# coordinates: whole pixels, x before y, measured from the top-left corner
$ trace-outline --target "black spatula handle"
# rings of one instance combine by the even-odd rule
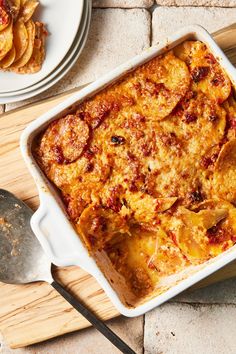
[[[80,302],[68,292],[58,283],[54,280],[51,284],[58,293],[66,300],[81,314],[99,331],[115,346],[123,353],[126,354],[135,354],[135,352],[120,338],[108,327],[106,326],[104,322],[99,319],[88,309]]]

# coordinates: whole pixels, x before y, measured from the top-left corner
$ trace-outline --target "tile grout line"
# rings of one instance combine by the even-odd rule
[[[150,21],[151,19],[150,24],[150,26],[149,31],[150,29],[149,44],[150,48],[152,45],[152,36],[153,38],[152,28],[153,12],[153,8],[155,5],[152,6],[152,7],[148,9],[148,11],[150,14]]]
[[[153,35],[152,30],[152,24],[153,16],[153,12],[149,10],[150,16],[150,25],[149,32],[150,30],[149,41],[149,46],[152,46],[152,39]]]
[[[145,7],[140,7],[142,6],[138,7],[110,7],[112,6],[108,7],[93,7],[93,9],[105,10],[108,9],[112,9],[116,10],[114,9],[129,10],[134,10],[138,9],[141,10],[145,10],[150,11],[150,10],[155,4],[150,7],[149,8]]]
[[[194,302],[180,301],[182,302],[174,301],[168,301],[167,303],[171,305],[171,304],[176,305],[180,305],[180,304],[193,306],[197,305],[198,306],[216,306],[227,305],[231,306],[236,307],[236,303],[226,302]]]
[[[146,317],[145,319],[146,314],[144,314],[143,317],[143,345],[142,354],[145,354],[145,323]]]

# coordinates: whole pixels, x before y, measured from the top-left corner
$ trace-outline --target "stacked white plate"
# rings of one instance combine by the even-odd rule
[[[91,18],[92,0],[40,0],[40,10],[35,17],[46,24],[49,35],[46,42],[46,57],[41,70],[37,73],[24,75],[7,72],[0,72],[0,104],[3,104],[20,101],[35,96],[51,87],[56,83],[68,72],[78,59],[85,44],[88,34]]]

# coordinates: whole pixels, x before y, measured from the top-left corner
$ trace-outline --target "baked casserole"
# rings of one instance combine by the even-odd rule
[[[52,122],[39,136],[33,148],[33,154],[46,176],[59,189],[70,219],[92,256],[99,253],[107,256],[112,267],[133,296],[133,303],[150,295],[158,288],[163,292],[162,281],[175,274],[179,274],[189,267],[201,264],[225,251],[236,243],[236,103],[230,79],[205,44],[199,41],[185,41],[167,53],[156,57],[124,76],[120,80],[78,105],[76,111]]]

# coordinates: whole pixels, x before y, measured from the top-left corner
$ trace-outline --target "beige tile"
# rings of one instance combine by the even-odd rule
[[[103,8],[107,7],[126,8],[131,8],[142,7],[147,8],[151,7],[154,3],[154,0],[93,0],[93,7],[99,7]]]
[[[196,290],[192,292],[186,292],[179,295],[171,300],[174,302],[199,303],[205,303],[212,304],[216,303],[223,304],[221,303],[228,304],[236,304],[236,279],[229,279],[202,289]]]
[[[205,27],[208,31],[213,32],[219,29],[229,25],[236,22],[236,8],[212,8],[190,7],[158,7],[154,10],[152,26],[153,30],[153,44],[157,43],[160,39],[164,38],[167,34],[171,34],[183,26],[197,23]]]
[[[156,3],[159,5],[172,6],[209,6],[228,7],[232,7],[236,6],[236,0],[156,0]]]
[[[128,10],[122,9],[94,9],[93,12],[90,32],[89,37],[84,50],[78,61],[66,76],[60,82],[44,93],[29,100],[18,103],[7,105],[7,110],[35,101],[61,93],[85,83],[91,82],[110,70],[129,59],[133,56],[139,53],[150,45],[150,28],[151,20],[149,12],[144,9],[132,9]]]
[[[89,328],[82,331],[70,334],[39,344],[30,346],[30,347],[14,350],[9,349],[2,339],[2,345],[0,351],[1,354],[119,354],[120,352],[105,338],[93,328]],[[108,322],[109,327],[117,333],[123,340],[127,342],[137,354],[141,354],[143,351],[143,317],[129,319],[122,317],[117,318]]]
[[[227,354],[236,354],[236,327],[235,323],[236,309],[235,305],[210,305],[166,304],[147,314],[145,318],[144,340],[145,354]]]

